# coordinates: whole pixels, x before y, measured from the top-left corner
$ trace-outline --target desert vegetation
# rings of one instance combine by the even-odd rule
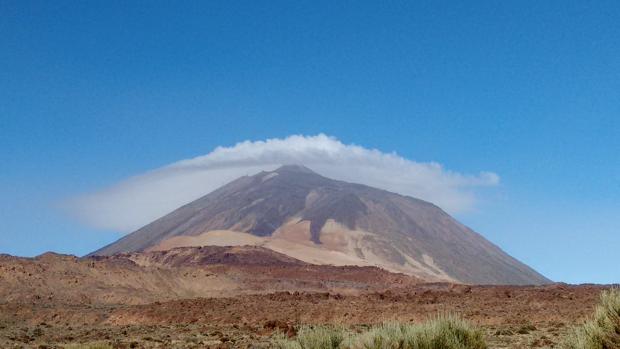
[[[483,349],[487,347],[481,331],[473,327],[463,320],[453,315],[445,315],[422,324],[385,323],[371,328],[360,333],[355,333],[340,327],[334,327],[318,326],[314,327],[306,326],[300,328],[296,338],[291,340],[280,337],[275,340],[275,347],[281,349]]]
[[[74,344],[63,347],[66,349],[110,349],[114,348],[110,345],[105,343],[90,343],[86,344]]]
[[[615,288],[601,292],[600,301],[595,310],[594,316],[583,324],[575,329],[568,337],[562,345],[563,349],[605,349],[620,348],[620,289]]]

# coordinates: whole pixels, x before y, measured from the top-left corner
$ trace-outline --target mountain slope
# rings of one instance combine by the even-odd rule
[[[366,186],[328,179],[302,166],[289,165],[272,172],[262,172],[256,175],[242,177],[195,201],[182,207],[109,245],[92,254],[103,255],[138,251],[163,250],[183,246],[222,245],[260,245],[304,261],[313,263],[343,265],[376,265],[392,271],[402,272],[433,281],[442,280],[481,284],[537,284],[550,282],[546,278],[510,256],[475,232],[459,223],[439,208],[427,202]]]

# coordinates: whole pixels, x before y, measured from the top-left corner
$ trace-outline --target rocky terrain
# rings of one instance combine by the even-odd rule
[[[293,335],[299,326],[305,324],[332,324],[362,329],[369,325],[387,321],[420,322],[442,313],[456,313],[482,327],[492,348],[553,347],[569,329],[590,314],[603,287],[558,285],[538,286],[476,286],[448,283],[427,283],[408,275],[391,273],[374,267],[312,265],[261,247],[252,246],[232,247],[180,248],[162,251],[81,258],[50,253],[34,258],[0,256],[0,348],[73,348],[80,343],[100,343],[116,348],[268,348],[273,335],[279,333]]]
[[[373,291],[355,295],[327,292],[280,292],[229,297],[187,299],[139,304],[94,304],[86,302],[77,302],[71,305],[39,299],[27,302],[3,302],[0,306],[0,348],[59,348],[80,343],[102,343],[114,348],[269,348],[271,337],[278,333],[293,335],[301,324],[331,324],[358,329],[386,321],[420,322],[446,312],[459,314],[484,330],[486,339],[491,348],[553,348],[574,324],[578,324],[591,313],[601,290],[599,286],[570,286],[562,285],[531,287],[501,286],[468,286],[449,284],[409,285],[395,290]]]
[[[189,298],[232,296],[242,294],[287,291],[339,292],[345,294],[356,294],[362,291],[383,290],[391,287],[412,285],[421,281],[411,276],[391,273],[375,267],[311,265],[261,247],[249,246],[229,247],[210,246],[200,247],[178,248],[166,251],[126,254],[113,256],[80,258],[49,253],[31,259],[0,255],[0,298],[5,302],[44,302],[64,304],[131,304]]]

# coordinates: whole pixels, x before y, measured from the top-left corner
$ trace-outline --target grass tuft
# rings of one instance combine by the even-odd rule
[[[85,344],[71,344],[63,347],[66,349],[112,349],[114,348],[110,345],[105,343],[89,343]]]
[[[373,327],[367,331],[356,335],[341,328],[332,328],[323,326],[315,327],[302,327],[295,340],[279,339],[276,343],[276,348],[285,349],[483,349],[487,348],[482,332],[473,328],[465,321],[454,316],[442,316],[426,323],[418,325],[410,324],[388,323]]]
[[[279,349],[335,349],[340,348],[342,342],[344,341],[347,334],[343,328],[326,326],[302,326],[298,331],[297,336],[295,340],[290,340],[282,336],[276,339],[275,343],[275,347]]]
[[[579,327],[575,328],[573,332],[562,344],[562,349],[603,349],[620,348],[620,289],[615,288],[601,292],[600,301],[595,310],[594,316]]]

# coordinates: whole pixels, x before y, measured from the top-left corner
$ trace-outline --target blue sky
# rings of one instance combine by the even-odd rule
[[[87,253],[120,237],[120,232],[99,230],[77,222],[59,209],[60,203],[73,196],[95,191],[146,171],[243,141],[325,133],[347,144],[354,143],[421,162],[436,161],[449,170],[461,173],[492,171],[501,177],[500,185],[479,190],[477,207],[456,217],[553,280],[571,282],[620,282],[617,254],[620,243],[620,35],[620,3],[613,1],[406,2],[199,2],[84,2],[4,1],[0,3],[0,229],[0,252],[30,256],[49,250],[77,254]]]

